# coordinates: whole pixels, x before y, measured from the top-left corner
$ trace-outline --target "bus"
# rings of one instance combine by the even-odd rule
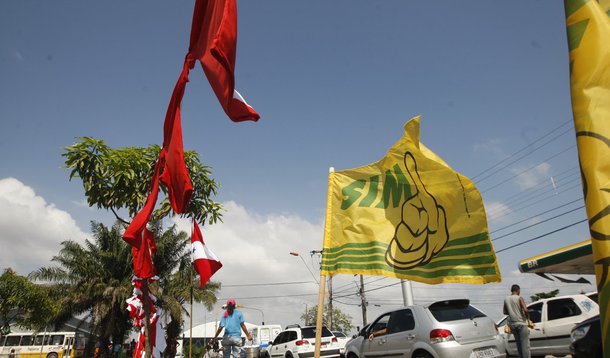
[[[31,332],[11,333],[3,336],[0,342],[0,358],[74,358],[83,357],[86,343],[86,334],[82,332],[65,332]]]

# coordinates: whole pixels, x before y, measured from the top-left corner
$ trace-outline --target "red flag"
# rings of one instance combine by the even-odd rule
[[[246,103],[242,96],[235,89],[235,81],[234,76],[236,53],[237,31],[237,13],[236,0],[196,0],[191,31],[188,59],[199,59],[208,80],[224,110],[231,120],[238,122],[250,120],[257,121],[260,117],[256,111]]]
[[[142,279],[147,279],[155,276],[156,274],[154,265],[152,259],[152,255],[156,250],[156,245],[154,235],[148,229],[144,228],[141,244],[137,247],[132,247],[134,274]]]
[[[186,209],[191,196],[192,196],[193,188],[184,159],[180,109],[181,103],[188,80],[189,64],[185,62],[182,72],[176,84],[168,107],[164,124],[164,139],[163,148],[166,152],[164,170],[160,180],[168,189],[168,196],[174,212],[179,213],[184,213]]]
[[[204,243],[201,232],[195,220],[193,220],[194,225],[192,237],[192,254],[193,264],[200,277],[200,285],[202,289],[214,273],[219,270],[222,266],[221,262],[211,250]]]
[[[153,176],[151,182],[151,188],[144,206],[140,212],[136,215],[127,228],[123,236],[123,240],[125,241],[133,247],[139,248],[142,240],[142,234],[151,216],[158,197],[159,187],[159,178],[160,168],[164,165],[165,157],[165,151],[162,149],[156,164]]]

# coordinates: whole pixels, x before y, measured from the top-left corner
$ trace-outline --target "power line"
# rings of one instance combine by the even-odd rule
[[[232,287],[241,287],[262,286],[272,286],[285,285],[306,284],[315,283],[317,282],[309,281],[302,281],[300,282],[288,282],[268,283],[262,283],[242,284],[226,285],[222,285],[223,288]]]
[[[551,234],[559,232],[576,225],[582,223],[586,222],[588,219],[584,219],[582,220],[581,220],[565,226],[561,228],[551,231],[528,240],[523,241],[517,244],[504,248],[500,250],[496,250],[496,254],[500,253],[502,252],[522,245],[539,239],[547,236]]]
[[[498,215],[494,214],[490,221],[496,220],[505,216],[511,213],[515,213],[539,204],[550,199],[554,198],[556,196],[548,196],[538,200],[533,203],[519,207],[515,208],[506,207],[499,212],[504,214]],[[573,186],[568,188],[563,191],[558,193],[558,195],[563,194],[572,189],[579,187],[580,184]],[[537,198],[533,198],[524,201],[519,204],[524,204]],[[583,200],[582,196],[579,200]],[[488,215],[491,216],[493,215]]]
[[[506,229],[524,222],[532,219],[532,218],[540,216],[559,209],[563,207],[567,206],[576,202],[581,202],[583,198],[579,198],[569,202],[548,210],[536,214],[532,216],[505,226],[490,232],[490,234],[492,234]]]
[[[535,186],[530,188],[525,189],[515,195],[511,195],[509,199],[502,200],[503,204],[506,205],[512,204],[531,197],[531,196],[536,194],[537,196],[540,192],[545,193],[552,192],[557,193],[557,189],[563,189],[563,187],[567,185],[576,181],[580,181],[579,172],[575,172],[565,178],[566,179],[574,175],[577,176],[569,180],[563,181],[563,179],[560,181],[547,183],[546,181]],[[547,187],[551,185],[551,188]]]
[[[554,216],[533,224],[527,226],[519,229],[500,236],[496,238],[491,240],[492,241],[496,241],[503,238],[514,234],[530,228],[544,223],[557,218],[568,214],[581,209],[584,208],[584,205],[581,206],[573,209]]]
[[[545,159],[541,162],[522,171],[496,184],[490,187],[480,191],[482,192],[480,193],[485,193],[517,177],[526,173],[527,172],[536,168],[542,164],[553,159],[562,154],[576,147],[576,145],[573,145]]]
[[[565,125],[573,122],[572,120],[568,120],[562,124],[541,137],[502,160],[490,167],[477,174],[471,178],[474,182],[476,178],[477,178],[500,165],[509,160],[518,154],[524,151],[530,147],[536,144],[540,141],[553,133],[558,130]],[[498,172],[504,169],[518,161],[530,155],[539,149],[547,145],[558,138],[572,130],[573,132],[573,128],[569,128],[569,129],[552,138],[552,139],[539,146],[535,148],[531,151],[524,155],[505,165],[499,169],[484,177],[476,181],[476,183],[483,181]]]

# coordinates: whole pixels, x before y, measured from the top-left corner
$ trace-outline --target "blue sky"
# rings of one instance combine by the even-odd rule
[[[236,87],[261,115],[259,123],[232,123],[224,114],[199,67],[192,71],[183,104],[184,148],[198,151],[222,187],[216,199],[227,205],[224,224],[204,229],[206,241],[226,265],[216,277],[226,285],[312,280],[309,272],[287,252],[302,251],[311,269],[317,269],[316,258],[305,253],[321,248],[328,168],[345,169],[377,161],[402,134],[402,125],[413,116],[422,114],[422,141],[455,169],[472,178],[526,146],[529,155],[489,177],[477,183],[487,207],[493,239],[495,230],[526,219],[502,234],[547,218],[539,213],[580,198],[575,141],[572,131],[567,48],[562,1],[346,1],[239,0],[239,24]],[[188,45],[193,1],[20,1],[0,2],[0,150],[4,151],[0,174],[0,244],[15,246],[15,251],[1,255],[2,266],[15,266],[22,275],[47,263],[63,239],[86,237],[91,219],[112,225],[112,217],[105,212],[83,207],[83,189],[78,179],[70,182],[61,157],[62,149],[81,135],[104,139],[110,146],[142,146],[161,143],[163,118]],[[518,260],[586,239],[589,231],[583,223],[548,237],[497,254],[505,280],[500,285],[457,286],[493,316],[499,316],[497,304],[513,281],[523,282],[524,296],[559,286],[564,293],[595,290],[592,285],[566,286],[515,272]],[[267,309],[267,320],[293,324],[306,304],[315,304],[315,284],[224,288],[220,298],[234,296],[246,304]],[[585,218],[583,209],[493,242],[497,251]],[[371,307],[368,319],[400,302],[400,288],[393,287],[370,294],[382,307]],[[438,292],[455,286],[415,287],[415,297],[447,297]],[[358,319],[359,309],[350,296],[342,308]],[[539,143],[557,138],[534,152],[536,140],[559,128]],[[346,289],[353,286],[351,277],[342,277]],[[387,279],[370,284],[383,286],[393,282]],[[554,214],[580,206],[576,203]]]

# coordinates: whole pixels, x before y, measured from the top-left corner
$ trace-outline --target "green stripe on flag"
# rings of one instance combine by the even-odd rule
[[[475,276],[494,275],[498,274],[494,265],[482,265],[475,267],[456,267],[426,271],[418,269],[402,270],[394,270],[385,264],[376,263],[366,264],[343,263],[339,263],[331,267],[322,265],[320,270],[331,273],[337,270],[343,269],[350,270],[360,270],[364,271],[369,270],[379,270],[391,273],[413,276],[424,278],[436,278],[440,276]]]

